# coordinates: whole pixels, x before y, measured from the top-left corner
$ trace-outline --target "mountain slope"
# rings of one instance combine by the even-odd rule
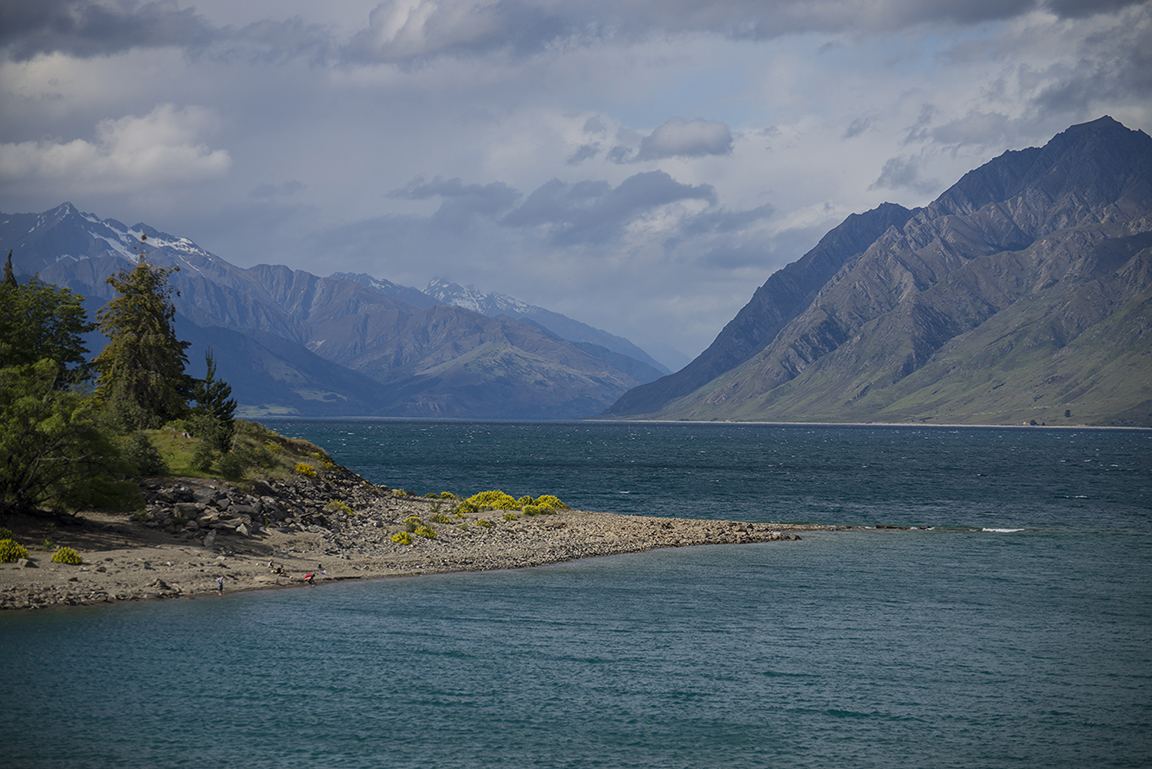
[[[477,418],[571,418],[596,414],[641,380],[534,325],[509,318],[490,318],[463,308],[435,304],[423,309],[355,280],[320,277],[274,264],[241,269],[185,240],[139,225],[130,228],[113,220],[102,220],[66,204],[43,214],[0,215],[1,247],[12,248],[17,275],[38,271],[43,280],[68,286],[85,297],[91,313],[112,296],[103,279],[118,269],[131,267],[139,252],[156,264],[181,268],[170,277],[180,328],[194,345],[189,354],[194,373],[204,347],[215,350],[220,376],[230,382],[245,414],[278,413],[326,415],[343,414]],[[94,338],[90,349],[98,350],[102,340]]]
[[[1152,229],[1152,138],[1105,118],[1064,131],[1044,147],[1008,153],[965,175],[959,182],[903,224],[885,231],[862,253],[845,261],[805,306],[750,357],[647,413],[665,418],[860,421],[1015,422],[1152,424],[1152,339],[1142,324],[1148,313],[1149,233]],[[769,311],[749,305],[745,310],[767,324],[784,313],[777,305]],[[610,412],[636,397],[629,392]]]

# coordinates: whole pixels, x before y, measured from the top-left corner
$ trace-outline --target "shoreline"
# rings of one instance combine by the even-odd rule
[[[141,484],[150,499],[146,512],[136,514],[85,512],[72,517],[26,517],[8,523],[29,551],[29,559],[0,564],[0,608],[13,611],[153,599],[192,598],[216,594],[218,577],[224,577],[224,592],[307,586],[304,575],[313,574],[315,583],[459,572],[528,568],[581,559],[685,546],[800,540],[798,532],[838,530],[843,527],[648,517],[566,509],[536,516],[500,510],[454,515],[449,501],[403,495],[369,483],[342,467],[319,477],[255,482],[251,491],[219,481],[199,479],[151,479]],[[412,515],[434,527],[435,539],[410,534],[411,545],[392,541]],[[82,565],[52,563],[52,547],[69,546],[81,553]],[[51,539],[51,549],[35,549],[28,544]],[[334,499],[345,506],[332,510]]]

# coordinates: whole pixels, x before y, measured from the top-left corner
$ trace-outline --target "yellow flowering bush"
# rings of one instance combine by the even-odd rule
[[[14,539],[9,538],[0,540],[0,562],[10,562],[29,557],[28,556],[27,548],[17,543]]]
[[[295,472],[309,478],[317,478],[317,472],[314,467],[306,463],[301,462],[296,464],[295,468]]]
[[[465,501],[475,506],[480,510],[507,510],[520,509],[521,506],[516,499],[505,493],[499,490],[492,490],[479,493],[469,498]]]
[[[544,495],[536,499],[536,506],[550,510],[566,509],[569,507],[554,495]]]
[[[330,500],[325,506],[325,510],[332,512],[341,512],[347,515],[351,515],[353,512],[352,508],[345,502],[341,500]]]
[[[414,533],[422,537],[429,539],[436,539],[436,531],[430,526],[422,525],[416,527]]]
[[[486,528],[493,528],[493,523],[485,518],[481,518],[476,521],[476,525]]]
[[[76,565],[81,564],[83,561],[80,555],[73,549],[69,547],[60,547],[51,558],[52,562]]]
[[[513,521],[518,520],[519,516],[517,514],[509,512],[501,516],[502,520],[507,521]]]
[[[412,540],[411,535],[406,530],[392,535],[391,540],[399,544],[406,545],[412,545]]]
[[[412,533],[419,526],[423,524],[423,521],[417,516],[410,516],[405,518],[403,522],[407,531]]]

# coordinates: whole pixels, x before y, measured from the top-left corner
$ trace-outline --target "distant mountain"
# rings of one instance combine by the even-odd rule
[[[11,249],[17,276],[39,273],[41,280],[68,286],[84,297],[91,314],[113,295],[103,279],[120,268],[130,268],[140,252],[156,264],[181,268],[169,281],[176,289],[177,328],[192,345],[189,355],[194,376],[203,365],[203,351],[210,347],[216,355],[219,375],[231,384],[244,414],[355,415],[479,418],[573,418],[596,414],[642,379],[532,324],[506,317],[495,319],[458,307],[427,302],[423,307],[393,296],[396,285],[322,277],[272,264],[242,269],[190,242],[139,224],[132,227],[81,212],[66,204],[41,214],[0,214],[0,249]],[[93,337],[89,348],[97,352],[103,340]]]
[[[890,204],[844,221],[803,258],[773,275],[706,351],[681,372],[627,392],[606,414],[676,419],[1014,424],[1018,423],[1152,425],[1152,138],[1106,117],[1059,133],[1044,147],[1006,153],[969,173],[926,208],[910,211]]]
[[[628,340],[540,307],[534,306],[499,293],[482,294],[472,289],[434,278],[424,292],[441,303],[466,308],[493,318],[510,317],[531,322],[551,332],[559,338],[579,344],[587,351],[607,361],[623,362],[623,357],[631,360],[625,364],[641,382],[651,381],[672,372],[646,352]]]

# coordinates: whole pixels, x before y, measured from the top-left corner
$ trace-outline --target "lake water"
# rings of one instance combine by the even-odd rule
[[[930,528],[811,533],[801,541],[665,550],[516,571],[429,576],[175,601],[0,614],[0,697],[7,706],[2,765],[16,767],[1021,767],[1152,767],[1152,432],[1125,431],[547,423],[348,422],[270,422],[284,434],[309,438],[372,481],[421,493],[499,488],[514,495],[554,493],[575,507],[637,514]]]

